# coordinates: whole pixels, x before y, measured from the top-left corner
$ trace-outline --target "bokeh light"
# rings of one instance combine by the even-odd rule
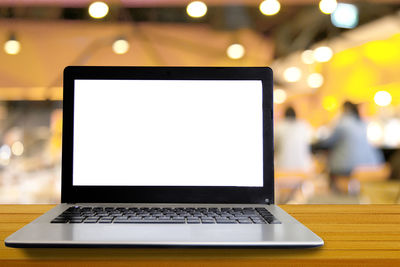
[[[383,134],[383,142],[385,146],[392,147],[397,147],[400,143],[400,120],[398,119],[392,119],[388,121],[384,127]]]
[[[308,76],[307,81],[308,86],[312,88],[318,88],[322,86],[324,81],[324,79],[322,75],[318,73],[313,73]]]
[[[399,42],[394,42],[393,39],[389,40],[379,40],[373,41],[366,43],[363,47],[363,53],[367,58],[371,60],[375,63],[386,65],[395,64],[400,61],[400,55]]]
[[[312,50],[306,50],[304,51],[303,51],[301,55],[301,59],[304,64],[313,64],[314,62],[314,54]]]
[[[229,46],[226,51],[228,57],[232,59],[239,59],[243,57],[245,53],[245,49],[243,45],[239,44],[233,44]]]
[[[322,13],[326,14],[330,14],[334,12],[337,7],[338,4],[336,0],[321,0],[319,4],[319,7]]]
[[[262,14],[269,16],[277,14],[280,10],[280,3],[276,0],[265,0],[259,5],[259,9]]]
[[[321,46],[317,48],[314,51],[313,56],[314,54],[314,59],[319,62],[325,62],[329,61],[332,57],[333,56],[333,52],[331,48],[327,46]]]
[[[11,149],[12,153],[16,156],[20,156],[22,155],[24,151],[24,147],[22,142],[21,141],[17,141],[12,144]]]
[[[4,165],[2,166],[8,165],[10,160],[11,154],[11,148],[6,144],[5,144],[0,147],[0,165]]]
[[[189,16],[195,18],[199,18],[204,16],[207,12],[207,6],[204,2],[200,1],[193,1],[187,5],[186,11]]]
[[[103,2],[98,1],[96,2],[91,3],[88,10],[90,16],[94,18],[99,19],[104,17],[108,14],[109,8],[107,4]]]
[[[297,67],[290,67],[285,70],[283,76],[284,74],[284,79],[288,82],[296,82],[300,80],[302,75],[301,70]]]
[[[273,102],[276,104],[281,104],[285,102],[287,98],[287,94],[286,94],[285,90],[281,89],[275,89],[273,92]]]
[[[21,49],[21,45],[19,41],[15,40],[9,40],[5,42],[4,46],[4,50],[7,54],[14,55],[18,54],[19,53]]]
[[[368,141],[372,143],[372,144],[376,144],[380,143],[383,137],[383,128],[379,123],[375,122],[370,122],[367,127],[367,137]]]
[[[114,53],[119,54],[126,54],[124,53],[128,52],[130,46],[128,41],[124,39],[118,39],[113,43],[112,48],[114,52]]]
[[[339,3],[337,6],[336,10],[331,14],[331,20],[333,25],[340,28],[346,28],[350,29],[356,27],[358,23],[358,10],[356,6],[351,4]]]
[[[375,93],[374,97],[374,101],[378,106],[382,106],[382,107],[390,105],[391,101],[392,101],[392,97],[390,93],[386,91],[382,90]]]

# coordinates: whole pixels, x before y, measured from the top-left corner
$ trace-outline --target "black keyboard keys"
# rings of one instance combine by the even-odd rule
[[[265,208],[252,208],[248,207],[242,208],[218,208],[214,207],[208,208],[185,208],[181,207],[175,208],[159,208],[119,207],[89,207],[71,206],[62,213],[51,221],[51,223],[83,223],[87,224],[100,223],[104,224],[119,223],[136,223],[149,224],[153,223],[172,224],[279,224],[282,223]]]
[[[282,223],[267,210],[268,209],[262,208],[256,208],[256,210],[268,224],[280,224]]]

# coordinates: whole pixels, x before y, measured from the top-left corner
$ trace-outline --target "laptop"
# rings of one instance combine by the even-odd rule
[[[62,186],[61,203],[7,238],[4,244],[11,247],[185,247],[315,247],[324,245],[323,240],[276,205],[274,201],[273,130],[273,84],[272,69],[265,67],[108,67],[70,66],[64,69],[63,132],[62,165]]]

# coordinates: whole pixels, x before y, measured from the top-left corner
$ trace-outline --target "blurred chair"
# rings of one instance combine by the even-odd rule
[[[336,178],[336,186],[344,193],[354,194],[355,195],[360,193],[361,185],[362,183],[373,182],[382,182],[387,181],[390,175],[390,164],[382,164],[375,166],[360,166],[355,168],[352,172],[350,176],[341,176]]]
[[[313,172],[309,171],[295,170],[284,170],[280,169],[275,171],[275,181],[276,203],[279,204],[283,204],[287,203],[294,198],[295,194],[302,189],[303,182],[310,180],[313,176]]]
[[[352,173],[351,178],[356,180],[360,182],[367,182],[374,181],[372,182],[381,181],[385,181],[389,178],[391,170],[390,165],[388,164],[380,164],[382,165],[374,166],[362,166],[355,168],[353,172]]]
[[[386,202],[392,202],[394,197],[392,192],[393,186],[392,184],[389,185],[389,180],[391,169],[389,164],[383,164],[376,166],[361,166],[356,168],[352,173],[348,181],[347,188],[347,192],[350,194],[356,195],[360,194],[367,196],[372,200],[373,199],[375,200],[371,202],[380,202],[378,203]],[[379,196],[385,196],[384,198]]]

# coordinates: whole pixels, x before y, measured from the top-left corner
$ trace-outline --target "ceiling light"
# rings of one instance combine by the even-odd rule
[[[338,4],[336,0],[321,0],[319,4],[319,7],[322,13],[326,14],[330,14],[334,12],[337,7]]]
[[[339,3],[336,9],[331,15],[331,20],[333,25],[340,28],[346,28],[350,29],[356,27],[358,23],[358,9],[355,5],[349,4]]]
[[[188,4],[186,9],[187,13],[190,17],[197,18],[203,17],[207,12],[207,6],[204,2],[198,1],[194,1]]]
[[[312,88],[318,88],[322,86],[324,81],[324,79],[322,75],[318,73],[313,73],[308,76],[307,81],[308,86]]]
[[[126,54],[124,53],[128,52],[130,46],[128,41],[124,39],[119,39],[115,41],[112,46],[113,51],[117,54]]]
[[[239,44],[233,44],[229,46],[226,51],[228,57],[232,59],[239,59],[243,57],[245,53],[245,49],[243,45]]]
[[[18,54],[19,53],[21,49],[21,45],[19,41],[16,38],[14,34],[10,34],[10,38],[4,44],[4,50],[7,54],[14,55]]]
[[[322,46],[315,49],[313,55],[314,55],[314,59],[319,62],[325,62],[329,61],[332,57],[333,56],[333,52],[331,48],[326,46]]]
[[[280,3],[276,0],[265,0],[259,5],[259,9],[262,14],[269,16],[274,15],[278,13],[280,9]]]
[[[302,75],[301,70],[297,67],[290,67],[285,70],[283,76],[284,74],[284,79],[289,82],[295,82],[299,81]]]
[[[313,51],[311,50],[306,50],[302,52],[301,57],[303,63],[306,64],[313,64],[314,62],[314,58]]]
[[[97,1],[99,2],[94,2],[91,4],[90,5],[88,11],[90,16],[94,18],[99,19],[104,17],[108,14],[109,8],[107,4],[103,2]]]
[[[392,97],[390,93],[386,91],[378,91],[374,96],[374,101],[378,106],[382,106],[382,107],[390,105],[391,101],[392,101]]]

